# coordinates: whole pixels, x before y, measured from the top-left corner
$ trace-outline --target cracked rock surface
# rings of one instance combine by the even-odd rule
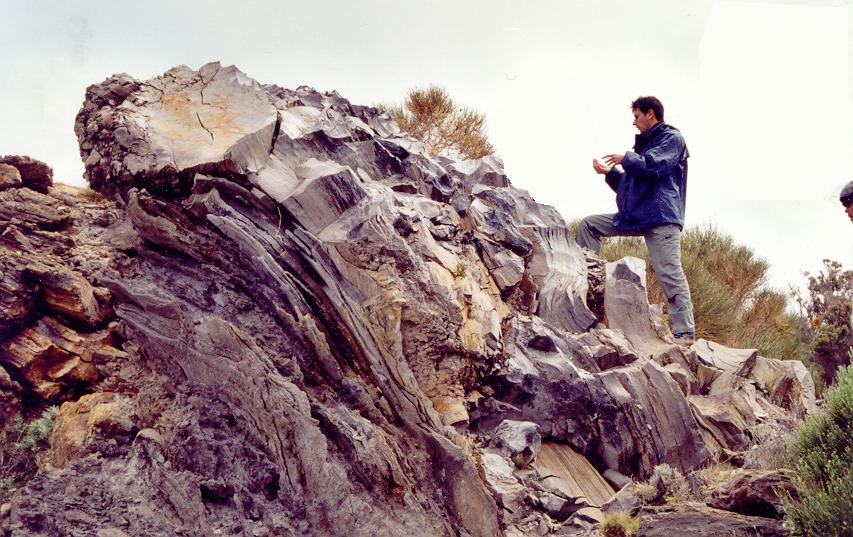
[[[40,194],[7,172],[0,213],[3,278],[0,290],[0,395],[22,408],[64,401],[38,475],[16,494],[3,525],[10,535],[482,536],[583,534],[601,520],[600,508],[614,492],[600,473],[643,478],[662,462],[686,472],[708,463],[720,449],[748,448],[751,426],[806,411],[814,388],[775,361],[755,362],[748,371],[700,361],[697,351],[674,346],[656,326],[636,259],[606,269],[578,248],[559,213],[511,184],[495,156],[471,162],[430,156],[386,115],[373,108],[352,104],[338,94],[260,84],[234,68],[213,63],[196,71],[182,65],[146,82],[119,74],[89,88],[75,127],[88,179],[98,199],[52,187]]]

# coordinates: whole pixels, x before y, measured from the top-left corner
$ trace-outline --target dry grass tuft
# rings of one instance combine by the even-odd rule
[[[639,527],[639,520],[624,512],[614,512],[606,516],[600,527],[604,537],[634,537]]]

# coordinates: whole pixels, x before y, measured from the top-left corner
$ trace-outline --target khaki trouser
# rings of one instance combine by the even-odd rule
[[[655,274],[667,298],[669,315],[673,333],[695,332],[692,302],[689,288],[681,263],[680,237],[681,233],[679,226],[672,224],[653,227],[635,231],[619,230],[613,224],[613,214],[590,215],[580,222],[577,241],[580,246],[588,248],[598,253],[601,245],[600,241],[601,237],[622,236],[644,236]]]

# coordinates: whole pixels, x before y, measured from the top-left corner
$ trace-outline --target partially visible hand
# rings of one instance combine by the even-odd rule
[[[612,168],[612,166],[606,166],[601,164],[597,159],[593,159],[593,167],[597,174],[607,174]]]
[[[612,167],[621,163],[623,159],[623,155],[619,154],[611,154],[604,157],[605,164]]]

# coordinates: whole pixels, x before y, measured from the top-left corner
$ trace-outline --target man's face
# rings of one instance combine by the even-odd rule
[[[654,111],[650,109],[648,112],[644,113],[637,109],[633,109],[634,120],[633,125],[638,129],[641,134],[645,132],[657,122]]]
[[[845,209],[846,213],[852,222],[853,220],[853,203],[850,203],[852,204],[846,206]]]

